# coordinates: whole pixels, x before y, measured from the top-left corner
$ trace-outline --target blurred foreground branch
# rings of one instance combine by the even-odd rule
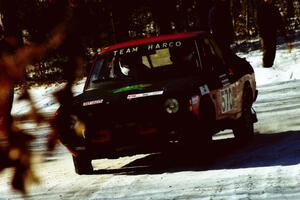
[[[28,134],[19,128],[16,122],[21,119],[28,119],[35,121],[37,124],[48,120],[41,115],[35,107],[32,100],[29,95],[27,88],[23,88],[22,94],[20,98],[29,102],[30,102],[31,112],[25,115],[16,117],[11,116],[11,111],[14,95],[14,88],[15,84],[25,79],[25,70],[28,65],[41,60],[48,51],[56,49],[62,45],[65,40],[66,29],[66,25],[69,19],[56,27],[45,42],[37,44],[31,44],[16,48],[14,52],[9,52],[2,51],[0,57],[0,171],[6,168],[10,167],[14,168],[14,173],[12,181],[12,188],[25,194],[27,193],[26,186],[29,181],[38,182],[38,180],[31,166],[31,157],[32,157],[29,146],[34,138],[34,136]],[[11,38],[3,38],[4,41]],[[12,36],[4,36],[8,37]]]

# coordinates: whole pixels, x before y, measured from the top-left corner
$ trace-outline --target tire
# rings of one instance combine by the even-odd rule
[[[243,98],[242,113],[241,117],[237,120],[235,126],[234,124],[233,133],[236,139],[239,143],[246,143],[252,140],[254,135],[254,125],[252,112],[251,110],[253,101],[252,100],[252,91],[249,85],[244,87]]]
[[[213,128],[215,120],[215,111],[214,106],[212,100],[207,96],[203,96],[200,102],[199,112],[200,114],[199,119],[189,124],[186,129],[185,129],[189,136],[186,143],[186,148],[189,153],[189,155],[195,155],[195,159],[199,161],[204,163],[209,161],[213,157],[211,152],[212,148],[212,136]]]
[[[75,171],[76,173],[80,175],[85,174],[91,174],[93,171],[93,167],[91,163],[91,159],[87,158],[86,157],[82,155],[78,155],[77,157],[73,156],[73,160]]]

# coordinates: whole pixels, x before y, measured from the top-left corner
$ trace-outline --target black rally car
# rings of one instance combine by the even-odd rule
[[[60,133],[61,142],[72,152],[75,169],[78,174],[90,173],[93,169],[91,163],[91,159],[106,158],[116,158],[121,156],[153,152],[165,151],[173,145],[206,145],[213,135],[224,129],[232,129],[235,136],[238,140],[244,141],[250,139],[253,134],[253,124],[257,119],[252,109],[252,105],[256,98],[257,94],[254,72],[250,64],[244,59],[240,58],[235,55],[222,52],[217,46],[209,34],[202,32],[192,32],[161,36],[131,41],[104,48],[97,55],[90,73],[86,81],[83,93],[73,99],[71,106],[71,123],[66,125],[68,130]]]

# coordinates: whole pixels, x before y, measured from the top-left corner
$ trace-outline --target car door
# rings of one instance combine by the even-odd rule
[[[204,37],[200,39],[200,40],[198,45],[203,67],[202,68],[208,87],[211,92],[210,93],[214,102],[216,111],[216,118],[221,119],[226,117],[231,116],[237,112],[239,106],[236,101],[238,92],[237,89],[238,88],[235,82],[230,75],[230,71],[225,62],[222,56],[222,52],[221,51],[210,37]]]

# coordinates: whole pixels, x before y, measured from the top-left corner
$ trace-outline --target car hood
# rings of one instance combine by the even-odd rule
[[[162,97],[162,98],[170,96],[184,96],[189,93],[197,93],[199,86],[203,85],[203,82],[199,81],[199,77],[190,77],[186,78],[180,78],[168,80],[158,81],[149,81],[127,82],[122,82],[108,85],[104,85],[98,89],[88,90],[79,95],[74,98],[74,102],[77,106],[79,104],[82,106],[89,106],[99,104],[112,104],[116,103],[129,101],[133,99],[148,99],[151,97]]]

